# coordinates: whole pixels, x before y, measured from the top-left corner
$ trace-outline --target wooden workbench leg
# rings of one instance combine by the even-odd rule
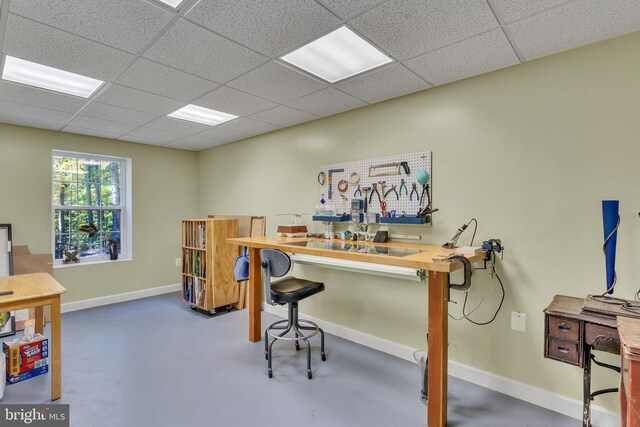
[[[429,272],[428,295],[428,392],[427,425],[431,427],[445,427],[447,422],[448,340],[448,330],[447,279],[448,273]]]
[[[56,400],[60,398],[62,393],[61,376],[61,314],[60,297],[56,296],[51,306],[51,341],[49,349],[51,357],[51,373],[52,395],[52,400]]]
[[[259,250],[258,248],[248,248],[250,261],[249,272],[249,292],[248,301],[249,323],[249,340],[252,342],[257,342],[261,340],[261,264]]]
[[[44,306],[38,306],[36,307],[35,308],[35,332],[38,333],[43,334],[44,328]]]

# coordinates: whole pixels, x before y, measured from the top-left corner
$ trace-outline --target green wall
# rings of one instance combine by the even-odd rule
[[[63,303],[178,283],[180,283],[180,268],[175,267],[175,259],[180,257],[181,219],[195,216],[197,203],[196,153],[53,131],[0,124],[0,187],[0,222],[12,224],[14,245],[29,244],[32,253],[51,253],[51,150],[57,149],[132,158],[133,226],[133,261],[128,261],[55,269],[54,276],[69,290],[63,297]]]
[[[269,234],[275,233],[276,224],[291,221],[274,215],[289,212],[311,213],[320,196],[315,177],[322,164],[432,149],[434,206],[439,208],[433,228],[405,228],[401,231],[424,234],[423,242],[440,244],[448,240],[458,227],[474,216],[479,222],[478,239],[501,238],[507,250],[499,269],[508,293],[503,308],[493,325],[482,327],[451,319],[449,352],[451,360],[581,400],[581,369],[543,359],[543,310],[555,294],[584,295],[605,290],[604,260],[601,249],[603,238],[600,202],[606,198],[621,199],[621,225],[618,243],[618,296],[631,298],[640,285],[639,268],[640,230],[638,188],[640,181],[640,80],[640,32],[495,72],[201,152],[198,157],[198,214],[267,214]],[[304,313],[412,347],[425,347],[427,292],[423,285],[397,280],[309,267],[301,273],[324,281],[328,290],[304,303]],[[472,315],[478,320],[489,318],[501,296],[497,282],[488,280],[487,272],[477,271],[470,297],[471,308],[484,299],[483,307]],[[524,312],[527,316],[527,333],[510,330],[510,311]],[[593,387],[617,385],[617,377],[597,369]],[[450,304],[450,313],[458,317],[462,304]],[[610,396],[603,406],[617,408],[616,396]],[[470,231],[460,241],[468,243]],[[452,296],[460,302],[462,294]]]

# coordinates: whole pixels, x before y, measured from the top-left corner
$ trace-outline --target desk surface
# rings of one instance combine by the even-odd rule
[[[592,314],[582,311],[582,306],[584,302],[584,298],[580,298],[562,295],[555,295],[552,302],[544,311],[546,313],[552,315],[557,315],[578,320],[580,320],[611,327],[616,328],[616,317],[613,315],[609,316]]]
[[[227,239],[229,243],[240,246],[246,246],[254,248],[275,248],[286,252],[320,256],[357,261],[420,269],[447,273],[462,268],[462,263],[434,260],[435,256],[450,255],[455,255],[455,250],[445,249],[440,246],[408,243],[376,243],[359,241],[355,242],[336,239],[302,238],[293,238],[269,236],[263,237],[239,238]],[[473,255],[465,255],[472,262],[481,261],[486,257],[484,253]]]
[[[634,356],[634,359],[640,360],[640,320],[628,317],[618,316],[617,319],[618,329],[622,345],[628,353]]]
[[[46,273],[36,273],[4,277],[0,277],[0,292],[11,290],[15,293],[11,295],[0,296],[0,304],[12,303],[63,294],[67,290],[56,281],[53,277]]]

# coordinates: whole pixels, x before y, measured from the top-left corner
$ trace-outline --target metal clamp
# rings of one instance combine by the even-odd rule
[[[464,282],[461,284],[448,283],[448,288],[460,291],[464,291],[468,289],[471,285],[471,262],[465,256],[461,255],[453,255],[446,260],[451,261],[459,261],[463,264],[464,270]]]

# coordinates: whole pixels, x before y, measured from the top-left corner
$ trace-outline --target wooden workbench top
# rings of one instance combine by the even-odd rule
[[[231,244],[256,248],[270,248],[279,249],[286,252],[319,256],[356,261],[443,272],[449,272],[462,268],[462,263],[434,260],[438,256],[455,254],[455,250],[445,249],[440,246],[398,242],[380,243],[358,241],[354,242],[336,239],[305,238],[307,237],[293,238],[269,236],[265,237],[253,237],[226,239]],[[484,253],[473,255],[465,255],[472,262],[481,261],[486,257]],[[361,252],[357,248],[369,250],[371,252]],[[314,242],[309,246],[305,246],[305,242]],[[375,253],[389,251],[389,254]]]
[[[35,273],[31,274],[17,275],[14,276],[0,277],[0,292],[11,290],[15,293],[11,295],[0,296],[0,304],[5,303],[12,303],[24,300],[31,300],[36,298],[47,297],[61,294],[68,291],[50,275],[46,273]]]
[[[640,360],[640,319],[618,316],[617,319],[618,330],[622,344],[626,353],[633,355],[633,359]]]

